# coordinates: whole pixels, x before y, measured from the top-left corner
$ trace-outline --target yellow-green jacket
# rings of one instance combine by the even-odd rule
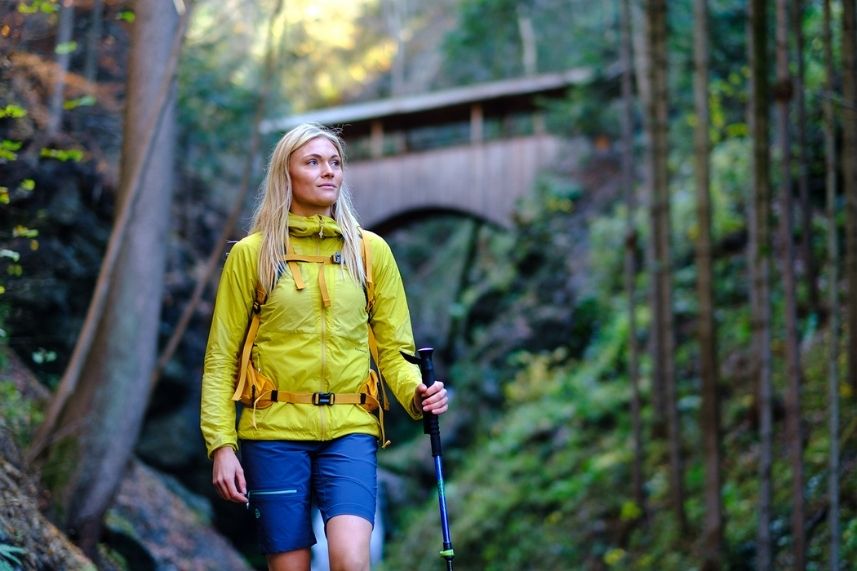
[[[370,251],[376,299],[371,316],[367,314],[365,291],[341,265],[299,263],[306,289],[297,290],[290,270],[286,268],[262,309],[260,326],[252,352],[252,361],[259,372],[273,380],[279,390],[301,393],[325,392],[355,393],[368,375],[370,362],[367,322],[371,324],[378,343],[380,368],[392,392],[413,418],[418,419],[422,413],[413,403],[414,392],[421,381],[418,368],[402,359],[399,351],[415,352],[409,314],[400,274],[388,245],[380,236],[362,229],[362,235]],[[268,408],[243,412],[235,430],[236,405],[231,399],[239,356],[251,314],[258,271],[261,235],[255,232],[235,244],[229,253],[220,280],[204,362],[201,407],[201,426],[209,457],[217,448],[227,445],[237,448],[238,439],[271,440],[330,440],[353,432],[380,436],[377,418],[358,405],[317,406],[310,404],[275,403]],[[297,254],[327,256],[341,250],[343,241],[336,221],[324,216],[305,217],[289,215],[290,242]],[[317,280],[319,271],[324,271],[331,304],[324,308]]]

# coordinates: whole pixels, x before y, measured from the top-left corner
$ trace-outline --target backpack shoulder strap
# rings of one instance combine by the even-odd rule
[[[239,364],[239,375],[235,391],[232,397],[233,401],[239,401],[247,380],[247,370],[253,345],[259,328],[261,309],[267,299],[267,295],[261,284],[257,283],[255,290],[255,297],[252,307],[252,316],[245,337]]]
[[[370,313],[374,307],[375,297],[374,280],[372,270],[371,249],[367,242],[369,242],[364,234],[361,238],[361,252],[363,261],[366,284],[367,312]]]

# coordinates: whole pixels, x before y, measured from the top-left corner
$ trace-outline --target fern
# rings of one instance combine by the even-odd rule
[[[26,553],[26,550],[15,546],[0,543],[0,571],[14,571],[20,568],[23,564],[18,555]]]

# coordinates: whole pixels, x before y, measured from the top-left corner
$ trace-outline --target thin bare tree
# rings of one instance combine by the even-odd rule
[[[751,195],[748,201],[749,219],[748,263],[751,276],[750,295],[752,318],[754,373],[757,380],[757,403],[759,422],[759,461],[758,526],[756,548],[756,568],[760,571],[772,570],[773,551],[770,526],[771,520],[772,486],[771,473],[773,457],[772,444],[772,406],[773,392],[771,368],[770,251],[770,166],[768,101],[767,8],[766,0],[750,0],[748,8],[748,40],[750,71],[750,93],[748,114],[752,149]]]
[[[638,236],[634,219],[637,208],[637,201],[635,189],[634,124],[634,109],[631,18],[630,0],[621,0],[620,24],[621,28],[621,47],[620,54],[622,69],[621,87],[622,91],[622,109],[621,118],[622,140],[622,179],[624,200],[626,205],[624,267],[624,284],[628,305],[628,377],[632,388],[631,411],[633,442],[632,484],[635,501],[642,511],[646,512],[643,471],[644,453],[641,413],[642,405],[640,387],[638,329],[636,316],[637,308],[637,296],[635,284],[637,274],[636,259]]]
[[[818,314],[820,306],[820,300],[817,265],[812,254],[812,232],[813,208],[810,199],[807,130],[807,114],[805,93],[805,46],[803,29],[804,7],[804,0],[792,0],[792,30],[795,48],[795,71],[792,83],[793,87],[795,117],[796,161],[796,178],[798,189],[800,220],[800,233],[801,237],[798,254],[804,273],[803,277],[809,294],[809,305],[812,312]]]
[[[805,498],[804,500],[800,396],[802,372],[798,339],[796,281],[794,265],[795,257],[793,238],[793,224],[792,155],[790,129],[790,106],[792,95],[789,49],[789,38],[790,24],[788,0],[776,0],[776,83],[775,96],[780,152],[779,231],[781,270],[784,293],[785,351],[788,386],[786,398],[786,417],[787,437],[792,473],[792,504],[791,523],[793,556],[792,569],[802,570],[806,567]]]
[[[674,320],[672,304],[671,237],[668,159],[668,100],[667,77],[667,4],[665,0],[647,0],[646,9],[649,51],[651,99],[648,103],[649,155],[652,188],[650,207],[651,212],[653,248],[654,320],[653,335],[655,339],[654,374],[662,379],[666,406],[670,468],[670,482],[672,506],[680,531],[686,531],[686,519],[684,507],[684,489],[680,423],[677,405],[677,388],[674,358]]]
[[[700,426],[703,437],[703,449],[705,469],[705,517],[701,540],[703,570],[710,571],[720,569],[722,565],[723,529],[723,512],[721,496],[721,438],[719,388],[719,367],[717,347],[717,333],[714,316],[710,179],[710,119],[708,71],[709,63],[709,43],[708,6],[706,0],[694,0],[694,96],[696,120],[694,132],[694,145],[697,212],[699,232],[696,240],[697,294],[699,302],[698,335],[700,350],[700,373],[702,380],[702,405]]]
[[[83,73],[91,88],[97,79],[98,71],[98,62],[103,24],[103,0],[93,0],[90,12],[90,18],[89,29],[87,33],[87,41]]]
[[[823,35],[826,96],[823,103],[826,183],[828,270],[829,335],[828,348],[828,394],[829,438],[830,444],[828,470],[828,516],[830,540],[829,557],[829,568],[833,571],[840,571],[840,509],[839,454],[840,408],[839,391],[840,375],[839,366],[840,328],[839,275],[839,244],[836,219],[837,210],[837,196],[836,116],[832,95],[834,91],[834,73],[831,6],[829,0],[823,0]]]
[[[64,108],[64,96],[66,75],[68,71],[70,62],[74,23],[74,0],[63,0],[60,4],[60,9],[58,27],[55,51],[57,55],[53,89],[50,99],[49,108],[49,118],[46,130],[47,137],[50,138],[56,135],[61,127]]]
[[[854,0],[843,0],[842,5],[842,28],[841,47],[842,69],[842,96],[843,102],[841,113],[843,139],[842,144],[842,184],[845,197],[845,276],[848,294],[846,315],[848,378],[852,388],[857,395],[857,163],[854,159],[857,155],[857,44],[857,10]]]

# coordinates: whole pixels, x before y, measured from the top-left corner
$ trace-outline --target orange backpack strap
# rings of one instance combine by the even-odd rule
[[[300,290],[304,289],[305,285],[299,268],[297,264],[299,262],[317,263],[322,265],[329,264],[342,264],[342,258],[341,253],[337,252],[330,256],[324,256],[302,255],[296,254],[292,244],[290,243],[288,252],[284,258],[290,269],[295,283],[296,289]],[[319,289],[321,294],[324,307],[330,307],[331,302],[326,282],[324,268],[319,268],[318,279]]]
[[[247,381],[247,370],[253,345],[259,328],[261,309],[265,302],[267,297],[266,293],[259,283],[256,286],[256,296],[252,306],[252,317],[248,329],[246,333],[239,366],[239,377],[236,385],[236,389],[232,397],[233,401],[239,401]]]

